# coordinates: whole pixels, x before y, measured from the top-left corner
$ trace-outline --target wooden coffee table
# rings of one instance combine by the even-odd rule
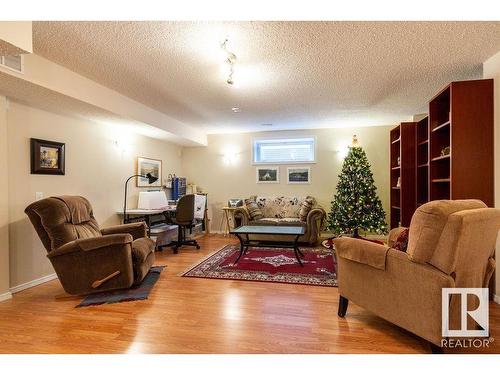
[[[299,258],[304,256],[298,247],[298,238],[305,233],[305,228],[301,226],[270,226],[248,225],[244,225],[230,231],[230,233],[237,236],[240,242],[240,253],[234,264],[237,264],[241,257],[248,249],[249,246],[258,247],[280,247],[293,248],[295,255],[300,266],[303,266],[301,259]],[[263,235],[290,236],[290,242],[282,241],[266,241],[250,240],[248,235],[257,235],[255,234]]]

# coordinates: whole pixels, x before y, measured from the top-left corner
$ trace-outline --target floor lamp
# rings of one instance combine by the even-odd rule
[[[125,184],[124,204],[123,213],[123,221],[124,225],[126,221],[126,217],[127,197],[127,191],[128,183],[132,178],[137,177],[146,178],[148,179],[148,183],[151,184],[157,181],[158,177],[155,176],[150,173],[145,174],[147,175],[142,175],[138,174],[130,176],[126,181]]]

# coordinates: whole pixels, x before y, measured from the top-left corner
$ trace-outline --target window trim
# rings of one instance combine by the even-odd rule
[[[18,74],[23,74],[23,76],[25,72],[24,59],[24,54],[20,54],[21,64],[21,69],[20,71],[6,65],[5,64],[4,56],[0,56],[0,69],[4,69],[10,71],[10,72],[14,72]]]
[[[253,137],[251,140],[251,150],[252,155],[251,160],[251,165],[294,165],[313,164],[317,164],[317,138],[315,135],[289,136],[281,136],[273,135],[275,136],[263,137]],[[259,162],[255,161],[255,145],[257,141],[272,140],[282,140],[286,139],[288,140],[303,139],[305,138],[309,138],[313,140],[313,161],[288,161],[278,162],[274,161],[266,162]]]

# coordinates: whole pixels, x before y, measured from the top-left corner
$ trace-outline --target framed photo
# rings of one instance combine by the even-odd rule
[[[265,166],[267,167],[257,167],[256,169],[256,173],[257,183],[279,183],[279,167],[269,167]]]
[[[309,184],[311,176],[310,175],[310,167],[288,167],[287,170],[287,183],[290,184]]]
[[[32,138],[30,140],[30,156],[31,174],[61,175],[65,175],[65,144],[57,142]]]
[[[136,183],[137,187],[161,187],[162,181],[162,160],[153,159],[142,157],[138,157],[137,162],[137,174],[144,175],[151,172],[151,175],[158,177],[157,181],[149,185],[147,178],[137,177]]]

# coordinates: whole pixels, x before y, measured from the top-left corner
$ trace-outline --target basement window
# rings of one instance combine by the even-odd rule
[[[286,138],[254,139],[253,142],[253,164],[284,164],[307,163],[315,163],[315,137],[303,137],[301,138]]]
[[[0,56],[0,66],[10,69],[19,73],[23,73],[24,67],[23,55],[19,55],[15,56]]]

